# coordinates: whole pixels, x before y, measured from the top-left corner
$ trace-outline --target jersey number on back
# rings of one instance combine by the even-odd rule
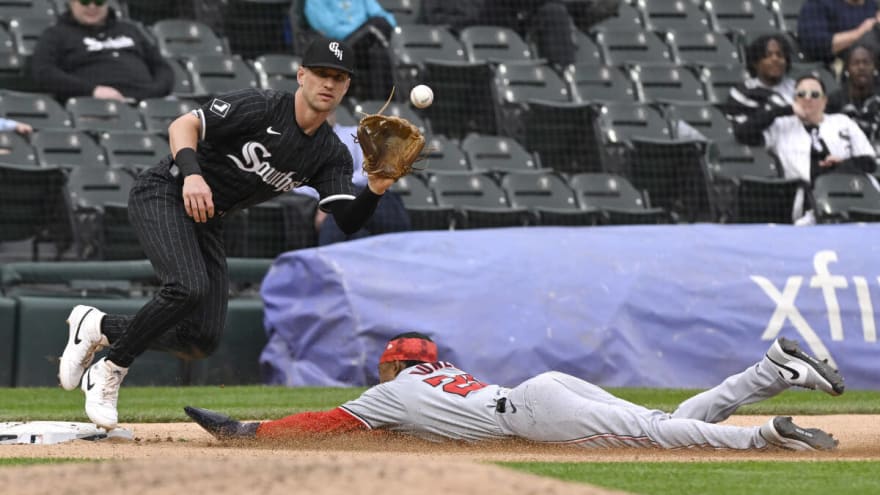
[[[442,386],[444,392],[462,396],[463,397],[467,396],[470,392],[484,388],[486,385],[479,381],[469,374],[461,374],[452,376],[442,375],[432,376],[422,381],[434,387]]]

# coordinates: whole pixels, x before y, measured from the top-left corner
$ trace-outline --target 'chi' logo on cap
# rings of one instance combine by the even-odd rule
[[[343,57],[343,52],[340,48],[339,43],[334,41],[330,43],[328,47],[331,52],[341,61]]]

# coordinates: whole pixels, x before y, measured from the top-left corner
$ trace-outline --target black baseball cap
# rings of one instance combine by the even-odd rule
[[[342,41],[324,38],[323,37],[315,40],[310,44],[302,59],[302,66],[309,68],[313,67],[318,68],[331,68],[346,72],[350,75],[354,74],[354,52],[349,45]]]

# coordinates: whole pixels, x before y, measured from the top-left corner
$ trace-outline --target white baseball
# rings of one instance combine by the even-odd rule
[[[426,108],[432,104],[434,96],[431,88],[426,85],[418,85],[411,89],[410,100],[414,106],[421,109]]]

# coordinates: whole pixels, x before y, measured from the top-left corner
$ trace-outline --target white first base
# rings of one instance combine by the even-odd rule
[[[93,441],[109,439],[133,440],[132,431],[121,428],[118,428],[108,431],[91,423],[48,421],[32,421],[30,422],[0,422],[0,445],[27,444],[39,444],[44,445],[61,443],[73,440],[88,440]]]

